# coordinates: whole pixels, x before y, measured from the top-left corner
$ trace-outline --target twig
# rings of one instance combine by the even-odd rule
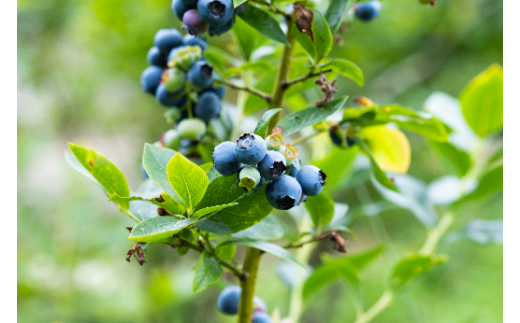
[[[272,97],[268,94],[253,88],[245,86],[240,86],[234,83],[227,80],[221,79],[219,79],[215,82],[219,82],[225,85],[234,89],[244,91],[255,95],[258,96],[264,100],[268,103],[270,103]]]
[[[319,71],[314,73],[313,72],[309,72],[308,74],[298,78],[291,80],[286,81],[282,83],[282,86],[286,89],[292,85],[293,85],[300,82],[306,81],[307,79],[319,76],[322,74],[328,73],[332,71],[332,69],[328,69],[328,70]]]
[[[330,130],[328,129],[319,129],[321,130],[317,130],[308,135],[304,136],[301,137],[293,141],[291,145],[294,146],[299,145],[306,142],[311,139],[324,132]]]
[[[286,249],[296,248],[300,248],[307,244],[320,241],[325,239],[329,238],[329,234],[325,234],[325,235],[318,236],[314,236],[310,239],[305,241],[294,243],[290,243],[283,246],[282,247]]]

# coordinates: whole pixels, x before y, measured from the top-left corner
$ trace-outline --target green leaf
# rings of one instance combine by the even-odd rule
[[[222,76],[225,74],[225,70],[226,70],[224,61],[221,55],[219,55],[215,52],[210,49],[208,49],[204,51],[204,57],[206,61],[210,63],[210,64],[218,75]]]
[[[213,140],[209,139],[210,138],[204,137],[197,145],[197,151],[203,160],[208,163],[213,163],[213,159],[212,154],[215,147]]]
[[[232,261],[234,258],[236,251],[236,249],[235,245],[231,244],[219,244],[216,249],[216,254],[218,258],[228,261]]]
[[[257,48],[269,41],[269,39],[263,36],[257,32],[254,28],[250,26],[241,19],[240,16],[236,16],[235,23],[233,27],[233,31],[235,34],[239,45],[242,50],[243,55],[245,60],[249,61],[252,52]]]
[[[266,101],[262,99],[255,95],[249,94],[246,100],[245,107],[244,111],[246,115],[250,115],[257,112],[268,105]],[[274,74],[267,75],[259,79],[257,83],[253,87],[256,89],[265,93],[272,93],[272,92],[276,77],[276,73],[272,73]]]
[[[369,160],[370,161],[372,170],[375,178],[380,184],[389,189],[393,191],[398,192],[399,191],[395,184],[391,181],[379,166],[373,156],[370,150],[364,141],[356,137],[354,139],[361,149],[362,151]]]
[[[204,290],[213,285],[221,278],[222,274],[222,269],[219,264],[217,260],[206,251],[204,251],[200,256],[198,260],[197,264],[195,268],[195,276],[193,280],[192,294],[198,293]]]
[[[176,151],[169,149],[149,144],[145,144],[144,152],[142,160],[143,166],[152,181],[156,183],[162,190],[172,197],[185,209],[183,202],[173,189],[168,180],[166,166],[176,153]]]
[[[246,2],[248,0],[235,0],[233,1],[234,7],[235,8],[236,8],[240,5]]]
[[[312,273],[307,279],[304,284],[302,292],[302,296],[304,300],[308,300],[312,296],[317,293],[337,279],[343,275],[342,268],[332,265],[322,265],[314,270]]]
[[[469,154],[465,151],[456,147],[452,144],[443,142],[430,141],[430,143],[434,148],[437,152],[439,156],[448,169],[453,169],[458,177],[462,177],[467,173],[471,166],[471,158]]]
[[[349,255],[345,257],[334,258],[328,254],[323,254],[323,261],[328,264],[341,264],[347,262],[355,267],[359,272],[363,269],[370,263],[376,259],[384,250],[384,246],[381,245],[366,251]]]
[[[456,203],[458,205],[468,202],[470,202],[490,196],[503,191],[503,165],[501,165],[484,174],[479,180],[478,186],[471,192],[465,196]]]
[[[159,196],[162,197],[162,202],[160,202],[155,198],[144,198],[135,196],[129,197],[121,197],[116,193],[112,194],[108,200],[116,203],[120,203],[124,201],[134,202],[137,201],[148,202],[165,209],[175,215],[182,215],[186,211],[184,207],[179,205],[178,203],[165,193],[164,192]],[[155,207],[156,216],[157,214],[157,207]]]
[[[347,8],[349,0],[331,0],[325,14],[325,17],[331,30],[332,34],[335,34],[338,30],[344,17],[348,11]]]
[[[335,146],[334,145],[329,154],[318,160],[314,159],[309,163],[321,169],[326,173],[327,177],[326,179],[327,185],[324,186],[323,192],[332,195],[340,190],[349,184],[348,179],[354,171],[354,161],[359,151],[355,146],[349,149],[346,149]]]
[[[326,68],[329,68],[348,78],[352,79],[354,81],[360,86],[364,86],[364,76],[362,71],[357,65],[350,61],[344,59],[334,58],[329,61],[329,62],[319,65],[319,68],[322,70]]]
[[[469,125],[478,136],[482,138],[489,134],[502,128],[503,126],[503,70],[501,66],[497,64],[493,64],[487,69],[472,80],[463,91],[460,96],[460,100],[464,117]]]
[[[280,27],[279,23],[268,13],[264,10],[249,4],[247,4],[245,9],[238,16],[245,22],[252,27],[258,32],[268,38],[273,40],[284,44],[288,46],[290,45],[288,41],[286,36]]]
[[[202,170],[203,169],[207,174],[208,172],[213,166],[213,162],[208,162],[199,166]]]
[[[66,152],[65,157],[70,166],[82,174],[93,182],[97,185],[108,195],[107,191],[106,190],[92,175],[79,161],[72,153]]]
[[[187,159],[178,152],[170,161],[167,165],[166,169],[167,169],[168,180],[175,191],[177,193],[189,210],[193,210],[199,203],[202,199],[208,186],[209,180],[205,172],[195,164]]]
[[[279,221],[278,221],[274,216],[270,215],[258,223],[246,229],[236,233],[232,234],[232,237],[240,239],[268,240],[272,240],[281,238],[284,233],[283,229]]]
[[[147,201],[130,201],[129,211],[140,221],[143,221],[150,218],[159,216],[158,215],[157,208],[158,207],[153,204]]]
[[[273,243],[267,241],[259,240],[229,240],[223,243],[230,243],[234,244],[245,245],[262,250],[273,255],[285,260],[301,266],[304,268],[306,267],[298,261],[294,256],[285,249]]]
[[[276,109],[272,109],[268,110],[264,113],[254,129],[254,133],[260,136],[265,139],[267,135],[267,129],[269,122],[273,116],[277,113],[283,109],[279,108],[274,108]]]
[[[211,182],[205,195],[198,207],[199,209],[216,205],[238,202],[238,205],[224,209],[207,219],[197,224],[197,227],[203,230],[220,235],[234,233],[248,228],[258,223],[268,215],[273,210],[265,198],[265,187],[248,193],[237,185],[236,180],[236,176],[219,176]]]
[[[168,216],[160,216],[156,217],[150,218],[141,222],[133,228],[129,238],[134,241],[151,243],[163,240],[189,226],[196,222],[199,219],[194,217],[185,219],[180,219],[176,217]]]
[[[213,213],[215,213],[226,208],[232,207],[238,205],[238,203],[228,203],[230,204],[218,205],[210,207],[203,208],[196,211],[193,215],[195,217],[199,217],[207,215]]]
[[[298,42],[313,59],[316,64],[329,54],[332,44],[332,34],[325,18],[318,10],[312,9],[313,17],[311,27],[313,38],[308,34],[301,33],[295,25],[293,27],[292,32]]]
[[[400,286],[427,270],[444,263],[448,260],[446,255],[428,256],[417,254],[413,254],[407,258],[402,260],[394,266],[392,276],[394,283],[398,286]]]
[[[333,114],[342,107],[345,103],[348,97],[341,97],[343,98],[336,99],[328,103],[322,107],[312,106],[302,110],[294,112],[282,118],[278,124],[284,131],[284,136],[288,136],[307,127],[315,124],[326,119],[329,116]]]
[[[407,173],[411,160],[411,148],[408,140],[404,133],[398,130],[390,128],[385,125],[379,125],[377,126],[365,127],[360,130],[359,134],[365,141],[371,153],[379,167],[385,171],[400,173]]]
[[[334,214],[334,202],[331,197],[323,193],[321,193],[315,196],[308,196],[305,204],[305,208],[309,211],[310,215],[315,227],[324,227],[329,224]]]
[[[102,155],[93,150],[70,143],[69,146],[76,158],[81,164],[104,189],[109,196],[116,192],[120,196],[125,197],[129,197],[129,190],[126,178],[122,172],[111,162]],[[129,207],[129,201],[120,201],[117,205],[121,210],[128,211]]]
[[[387,105],[389,106],[384,106],[377,109],[377,114],[375,118],[375,122],[387,123],[391,122],[403,129],[413,131],[435,141],[448,142],[448,133],[444,125],[437,118],[428,116],[423,116],[409,109],[395,105]]]

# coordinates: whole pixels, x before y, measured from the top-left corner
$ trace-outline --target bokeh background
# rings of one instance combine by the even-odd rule
[[[131,189],[136,189],[141,181],[139,166],[144,142],[157,142],[159,134],[170,128],[163,116],[164,110],[140,89],[139,78],[147,63],[145,57],[156,31],[161,28],[182,27],[170,9],[170,0],[91,0],[79,1],[57,0],[18,0],[18,259],[18,321],[26,322],[233,322],[234,318],[225,317],[216,311],[215,301],[220,289],[216,286],[196,295],[191,295],[192,268],[198,257],[193,253],[181,258],[168,246],[150,247],[144,267],[124,261],[127,250],[133,246],[125,227],[133,222],[110,204],[98,188],[67,165],[64,156],[68,141],[94,148],[114,162],[126,175]],[[502,64],[503,42],[502,19],[502,0],[478,0],[438,1],[434,8],[421,5],[415,0],[384,1],[380,17],[368,24],[356,22],[343,34],[343,44],[334,48],[330,56],[345,58],[355,62],[365,73],[366,85],[362,89],[350,80],[339,77],[340,94],[367,96],[381,104],[396,103],[419,111],[433,91],[457,97],[468,82],[492,63]],[[450,257],[450,262],[428,272],[410,283],[391,306],[374,322],[502,322],[502,246],[458,242],[440,248]],[[373,189],[366,172],[358,176],[346,176],[333,196],[336,201],[348,204],[352,217],[349,227],[357,233],[359,239],[349,239],[349,253],[385,243],[389,247],[386,255],[371,265],[363,275],[367,303],[372,304],[386,287],[384,280],[397,256],[422,246],[426,231],[410,212],[395,207],[369,216],[360,211],[360,198],[376,202],[383,198]],[[351,322],[354,314],[346,286],[338,281],[307,303],[302,322]],[[290,289],[274,268],[280,260],[267,255],[262,261],[256,293],[273,309],[278,306],[283,316],[287,315]],[[412,148],[411,174],[427,183],[449,172],[424,138],[407,132]],[[471,218],[502,219],[502,195],[464,207],[452,228],[459,229]],[[210,44],[231,52],[237,50],[231,33],[209,39]],[[310,264],[318,264],[320,252],[330,252],[331,244],[323,241],[313,254]],[[227,91],[226,101],[234,103],[237,92]],[[361,182],[368,195],[361,196],[355,188]],[[219,287],[236,280],[226,275]],[[350,175],[359,173],[353,168]]]

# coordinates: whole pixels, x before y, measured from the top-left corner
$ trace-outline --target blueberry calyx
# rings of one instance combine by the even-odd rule
[[[287,168],[282,161],[275,161],[271,167],[269,169],[270,172],[273,177],[278,178],[284,173]]]
[[[326,183],[325,181],[326,177],[326,174],[321,170],[319,170],[319,182],[323,185],[327,184]]]
[[[212,73],[213,69],[210,65],[206,64],[203,64],[200,69],[200,73],[203,78],[208,79],[212,77]]]
[[[276,199],[276,204],[281,208],[279,209],[287,210],[291,208],[295,205],[295,200],[289,196],[287,195],[283,196],[283,197]]]
[[[241,135],[237,141],[237,145],[239,149],[248,149],[253,145],[253,141],[255,140],[254,136],[253,136],[249,133],[245,133]]]
[[[226,10],[226,6],[220,2],[218,1],[213,1],[208,4],[208,10],[210,14],[216,18],[223,16]]]

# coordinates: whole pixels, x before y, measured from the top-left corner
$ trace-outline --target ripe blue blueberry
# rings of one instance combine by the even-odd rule
[[[273,180],[279,178],[285,172],[286,168],[286,162],[284,157],[281,153],[276,151],[271,150],[266,153],[264,158],[258,163],[258,169],[263,178],[267,180]]]
[[[209,63],[205,61],[201,60],[196,62],[195,62],[188,72],[188,80],[195,86],[201,89],[205,89],[213,85],[213,69]]]
[[[152,65],[160,66],[162,67],[166,67],[166,63],[167,63],[165,56],[163,54],[157,46],[154,46],[148,51],[147,56],[147,61]]]
[[[302,194],[302,188],[296,179],[292,177],[283,174],[280,178],[269,182],[266,187],[266,197],[271,206],[277,209],[282,210],[287,210],[293,207],[298,204],[301,198]]]
[[[195,9],[191,9],[186,12],[183,16],[182,20],[184,24],[183,29],[188,30],[188,32],[192,35],[198,35],[204,33],[208,28],[208,24],[204,21],[203,21],[199,15],[199,11]]]
[[[225,176],[229,176],[239,172],[241,163],[236,159],[235,154],[235,150],[236,144],[228,141],[222,143],[215,147],[212,154],[215,168],[219,173]]]
[[[196,9],[196,3],[193,5],[188,5],[181,0],[173,0],[172,3],[172,10],[177,18],[181,21],[183,20],[183,16],[185,12],[191,9]]]
[[[194,110],[197,116],[207,122],[208,122],[212,119],[217,118],[220,113],[221,107],[219,98],[217,94],[213,92],[203,92],[199,97],[199,101],[196,106]]]
[[[208,32],[210,35],[211,36],[217,35],[218,36],[232,29],[232,28],[234,24],[234,18],[231,18],[227,23],[221,26],[217,27],[212,26],[210,25]]]
[[[225,87],[221,85],[222,86],[220,86],[216,88],[212,87],[204,89],[203,93],[204,92],[212,92],[216,93],[221,100],[224,98],[225,94]]]
[[[241,288],[238,286],[229,286],[224,289],[219,295],[217,301],[217,309],[222,313],[228,315],[233,315],[237,314],[238,310],[238,306],[240,298],[241,292]]]
[[[209,25],[215,27],[219,27],[225,25],[228,21],[232,19],[234,12],[234,6],[232,0],[199,0],[197,4],[197,9],[199,10],[200,18],[204,21]]]
[[[202,50],[206,50],[208,47],[208,46],[205,40],[204,40],[198,36],[188,34],[183,37],[183,44],[189,46],[200,46]]]
[[[238,138],[235,150],[235,155],[237,160],[245,164],[252,165],[259,163],[265,156],[267,152],[266,144],[263,138],[255,134],[248,133],[244,133]]]
[[[161,29],[155,34],[154,41],[154,45],[158,47],[163,54],[163,55],[167,55],[172,49],[181,45],[182,45],[182,36],[177,30],[172,28],[173,29]]]
[[[381,3],[378,1],[368,1],[364,2],[360,2],[355,4],[354,9],[356,17],[363,21],[370,21],[373,19],[377,17],[381,9]]]
[[[296,178],[299,183],[300,183],[303,193],[308,196],[314,196],[319,194],[323,188],[325,184],[326,174],[321,171],[318,167],[312,165],[308,165],[301,168],[298,172]]]
[[[161,81],[162,74],[165,69],[158,66],[150,66],[144,70],[141,76],[140,82],[143,89],[150,94],[155,95],[158,87]]]
[[[254,312],[252,316],[252,322],[255,323],[273,323],[273,321],[272,319],[267,313],[263,312]]]
[[[166,87],[164,83],[161,83],[157,88],[157,90],[155,94],[157,101],[162,105],[166,107],[181,107],[185,105],[187,101],[187,96],[169,92]]]

